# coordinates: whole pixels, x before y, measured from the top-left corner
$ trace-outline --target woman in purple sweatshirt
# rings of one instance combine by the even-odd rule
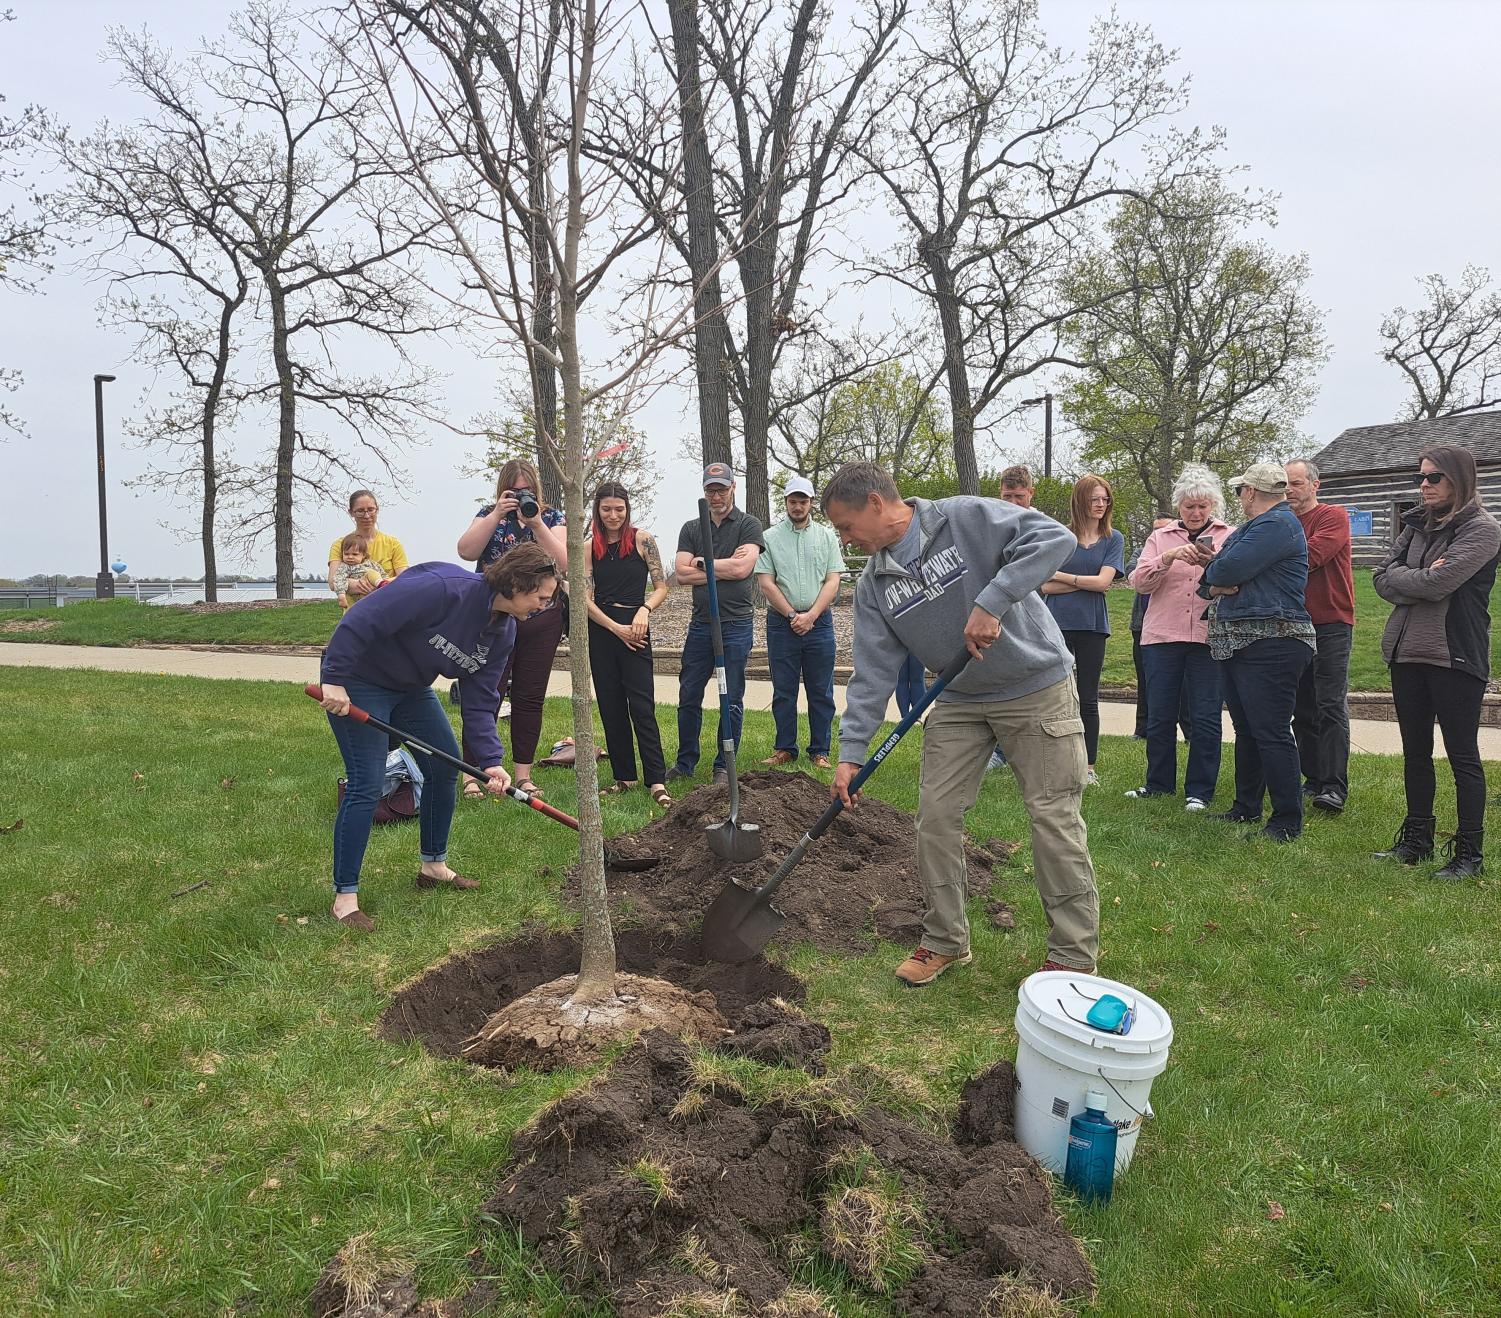
[[[515,641],[516,622],[548,606],[556,589],[556,564],[539,545],[523,545],[479,574],[441,561],[415,565],[368,597],[342,618],[324,655],[321,670],[323,703],[345,764],[348,787],[335,817],[333,844],[334,919],[367,933],[375,924],[358,906],[359,875],[384,777],[388,735],[347,717],[351,703],[456,756],[460,751],[447,715],[431,686],[436,677],[462,678],[460,697],[465,738],[475,760],[488,773],[490,791],[501,794],[510,784],[497,731],[498,686]],[[455,799],[456,769],[420,752],[416,753],[426,781],[420,804],[420,864],[416,886],[471,889],[479,883],[454,872],[445,859]]]

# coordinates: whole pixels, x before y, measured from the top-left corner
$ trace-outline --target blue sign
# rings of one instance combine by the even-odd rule
[[[1347,508],[1348,512],[1352,537],[1372,536],[1374,532],[1373,523],[1373,513],[1352,508]]]

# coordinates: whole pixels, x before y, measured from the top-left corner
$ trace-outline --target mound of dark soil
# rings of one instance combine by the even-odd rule
[[[462,1043],[479,1031],[494,1012],[541,985],[578,970],[580,950],[577,932],[533,929],[513,939],[443,960],[397,991],[377,1026],[381,1037],[395,1041],[415,1039],[435,1053],[458,1057]],[[667,934],[647,929],[626,928],[615,931],[619,970],[659,978],[694,993],[709,991],[731,1027],[737,1029],[749,1005],[773,998],[800,1000],[806,995],[802,982],[789,972],[759,957],[735,966],[705,962],[696,937]]]
[[[1020,1147],[1003,1138],[960,1148],[829,1085],[786,1070],[755,1073],[777,1081],[761,1086],[663,1033],[653,1030],[592,1083],[561,1098],[514,1138],[512,1168],[483,1210],[536,1248],[544,1265],[583,1289],[611,1300],[622,1318],[676,1311],[697,1300],[706,1312],[807,1312],[807,1288],[792,1286],[799,1261],[816,1252],[843,1263],[854,1279],[906,1314],[979,1315],[990,1311],[992,1294],[1015,1289],[1014,1277],[1059,1296],[1094,1295],[1091,1265],[1055,1214],[1048,1179]]]
[[[751,865],[726,866],[709,851],[703,829],[728,819],[728,788],[708,785],[679,800],[666,816],[634,834],[609,840],[615,855],[660,855],[662,863],[642,873],[610,872],[612,898],[630,921],[682,931],[694,930],[726,880],[732,877],[752,887],[765,881],[829,804],[828,786],[801,772],[765,771],[742,776],[740,819],[760,826],[764,855]],[[909,814],[867,794],[854,811],[844,810],[780,889],[775,903],[788,917],[779,941],[791,945],[805,940],[827,951],[860,952],[868,949],[872,928],[882,937],[908,942],[920,929],[924,903],[916,868],[915,823]],[[995,843],[1001,854],[968,846],[968,887],[971,896],[988,893],[997,867],[1006,863],[1010,844]],[[577,891],[577,874],[570,872],[564,892]]]

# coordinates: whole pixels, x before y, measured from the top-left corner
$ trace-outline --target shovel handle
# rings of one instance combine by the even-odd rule
[[[972,658],[966,648],[958,652],[933,683],[863,764],[847,789],[852,796],[876,770],[947,685],[959,676]],[[758,891],[757,901],[769,900],[790,872],[802,859],[810,845],[824,834],[844,808],[843,800],[836,796],[817,821],[796,845],[771,877]]]
[[[351,703],[348,717],[396,737],[413,748],[440,760],[483,783],[489,784],[489,775],[482,769],[470,764],[446,751],[376,717],[360,707]],[[512,799],[533,809],[576,831],[580,829],[577,819],[512,785],[504,793]],[[321,684],[309,683],[304,686],[305,695],[321,704],[324,695]]]

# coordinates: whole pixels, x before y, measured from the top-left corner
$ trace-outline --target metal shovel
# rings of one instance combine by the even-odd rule
[[[700,536],[709,605],[711,635],[720,703],[719,727],[722,751],[728,777],[730,817],[724,823],[706,826],[705,832],[710,849],[716,857],[732,865],[748,863],[762,856],[763,844],[759,825],[743,823],[739,821],[739,792],[735,741],[730,715],[723,640],[714,567],[713,529],[707,500],[699,499]]]
[[[484,784],[490,781],[484,771],[437,747],[376,717],[360,707],[351,704],[348,716],[397,738],[412,748],[441,760]],[[509,797],[578,832],[580,828],[578,819],[513,786],[504,792]],[[607,867],[624,872],[645,871],[661,863],[661,856],[643,856],[629,857],[614,855],[606,843],[603,853]],[[321,704],[323,693],[321,685],[311,683],[304,686],[305,694]]]
[[[766,883],[758,888],[746,888],[731,879],[707,911],[700,936],[704,954],[711,960],[730,963],[742,962],[760,953],[785,922],[785,916],[771,904],[771,898],[815,841],[825,833],[844,808],[843,800],[836,796],[814,825],[803,836]],[[971,658],[967,648],[955,657],[862,766],[847,788],[852,797],[924,713],[944,688],[961,673]]]

